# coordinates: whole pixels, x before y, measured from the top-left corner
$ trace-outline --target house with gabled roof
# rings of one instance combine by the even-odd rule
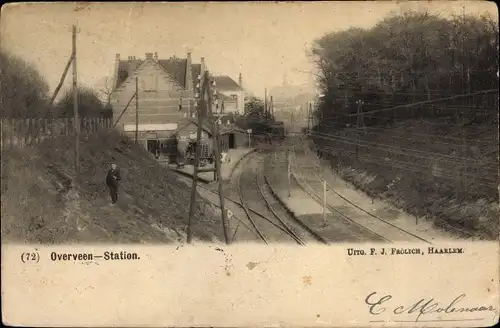
[[[235,82],[230,76],[224,75],[214,77],[216,84],[216,89],[219,95],[220,101],[221,103],[218,107],[217,112],[222,112],[226,113],[231,112],[240,114],[244,114],[245,95],[245,91],[242,86],[242,78],[240,73],[239,78],[239,83]]]
[[[203,56],[199,64],[192,64],[191,53],[188,52],[186,58],[171,57],[167,59],[159,59],[157,53],[146,53],[144,59],[139,59],[134,56],[129,56],[127,60],[122,60],[119,54],[116,55],[113,89],[111,100],[115,122],[119,118],[117,128],[121,129],[125,134],[135,135],[136,123],[135,98],[130,104],[127,110],[123,111],[135,93],[136,89],[136,77],[138,82],[138,134],[141,144],[148,148],[160,139],[168,138],[178,129],[180,121],[193,117],[196,114],[194,92],[198,77],[202,71],[206,70]]]

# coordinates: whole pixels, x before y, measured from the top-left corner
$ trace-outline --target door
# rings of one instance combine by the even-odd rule
[[[234,149],[235,147],[235,134],[230,132],[229,137],[228,144],[229,142],[228,148],[230,149]]]
[[[147,140],[147,150],[151,153],[155,155],[159,154],[160,149],[160,145],[159,140],[154,140],[151,139]]]

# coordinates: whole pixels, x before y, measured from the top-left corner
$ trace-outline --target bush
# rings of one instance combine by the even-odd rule
[[[98,95],[94,90],[85,87],[80,87],[77,91],[79,117],[112,117],[112,109],[110,104],[103,104]],[[74,117],[73,96],[73,90],[67,90],[56,106],[56,112],[59,117]]]

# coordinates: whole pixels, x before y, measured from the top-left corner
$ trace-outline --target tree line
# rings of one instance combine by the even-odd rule
[[[356,113],[358,100],[364,102],[363,110],[375,110],[399,105],[472,93],[478,91],[498,88],[498,22],[487,16],[457,15],[447,19],[427,12],[408,11],[403,13],[393,13],[369,29],[352,28],[347,30],[329,33],[315,40],[309,52],[318,69],[317,83],[323,96],[319,102],[316,114],[323,118],[341,117],[342,115]]]
[[[35,66],[19,57],[1,50],[0,55],[0,78],[1,82],[0,87],[0,106],[2,118],[70,118],[74,116],[73,101],[73,93],[72,89],[64,91],[61,97],[55,103],[51,104],[48,83]],[[82,118],[107,118],[112,117],[112,109],[109,102],[103,103],[100,99],[98,93],[93,89],[86,87],[79,87],[77,91],[79,116]]]

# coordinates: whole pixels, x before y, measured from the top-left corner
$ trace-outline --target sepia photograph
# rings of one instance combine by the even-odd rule
[[[71,4],[45,5],[41,13],[38,5],[13,5],[5,7],[2,22],[2,236],[9,241],[44,244],[100,242],[137,243],[183,243],[192,241],[282,243],[403,242],[466,239],[497,239],[499,234],[498,189],[498,24],[495,7],[485,1],[474,5],[475,13],[466,5],[447,4],[455,10],[416,3],[381,3],[358,27],[318,18],[313,25],[299,25],[306,4],[257,4],[235,5],[151,5]],[[259,12],[271,16],[285,6],[297,17],[297,24],[269,19],[269,27],[248,25]],[[124,19],[119,21],[102,21],[108,8]],[[163,9],[169,16],[169,23],[161,27],[155,23]],[[235,16],[223,14],[232,7],[246,19],[238,24]],[[183,13],[192,12],[195,23],[183,21]]]
[[[453,271],[456,276],[480,257],[461,262],[460,256],[480,256],[466,248],[475,243],[492,243],[492,251],[483,256],[498,268],[499,214],[499,142],[498,138],[499,36],[498,9],[493,1],[312,1],[308,2],[137,2],[13,3],[2,6],[0,25],[1,189],[1,222],[2,254],[8,245],[26,248],[12,255],[19,263],[51,263],[44,270],[64,270],[55,263],[102,263],[111,260],[145,261],[145,255],[134,246],[185,247],[203,245],[224,254],[223,276],[231,277],[229,247],[265,246],[276,252],[277,247],[341,247],[342,263],[358,256],[372,260],[358,266],[357,276],[370,265],[401,255],[407,265],[426,261],[443,260],[437,272]],[[467,326],[487,317],[498,321],[498,295],[486,303],[466,305],[483,314],[460,323]],[[218,325],[218,321],[209,316],[170,321],[151,319],[150,325]],[[265,326],[285,323],[277,317],[266,322],[250,317],[224,324]],[[324,317],[318,314],[286,324],[313,326]],[[378,304],[367,292],[359,297],[372,314]],[[358,326],[353,318],[342,320],[327,319],[321,324]],[[462,300],[460,293],[439,305],[445,312]],[[487,293],[498,292],[498,269],[482,273],[496,272]],[[473,272],[459,284],[474,287]],[[311,277],[304,273],[299,286],[310,286]],[[245,272],[263,265],[247,260]],[[366,325],[388,324],[372,318]],[[92,321],[96,326],[119,321]],[[326,253],[312,251],[309,260]],[[130,319],[119,324],[145,324]],[[58,247],[56,251],[42,251],[42,247]],[[301,252],[299,248],[287,248],[292,254]],[[103,251],[91,251],[94,246],[105,247]],[[62,318],[61,324],[76,323]]]

